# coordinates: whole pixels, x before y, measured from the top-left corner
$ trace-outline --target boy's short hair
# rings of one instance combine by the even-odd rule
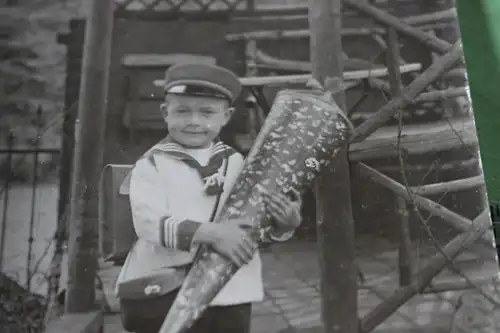
[[[237,76],[232,72],[224,68],[215,65],[197,64],[179,64],[171,67],[166,71],[163,86],[165,94],[176,94],[200,96],[205,96],[226,99],[232,104],[238,97],[242,90],[242,86]]]

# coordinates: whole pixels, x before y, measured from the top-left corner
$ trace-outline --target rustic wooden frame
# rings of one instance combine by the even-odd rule
[[[387,54],[388,83],[381,77],[371,78],[369,84],[390,93],[392,99],[354,130],[356,134],[350,148],[350,161],[356,164],[354,169],[364,176],[392,191],[396,198],[396,209],[401,215],[399,257],[400,287],[390,297],[383,301],[363,318],[359,319],[359,332],[370,332],[386,319],[413,296],[434,290],[432,280],[466,247],[477,241],[493,249],[493,236],[485,231],[491,229],[487,209],[472,221],[450,210],[425,196],[457,191],[480,188],[485,185],[482,175],[454,181],[409,188],[361,162],[371,156],[355,146],[363,145],[366,151],[370,150],[370,141],[376,146],[376,140],[366,140],[401,110],[410,104],[441,100],[467,95],[467,87],[452,87],[442,90],[428,89],[429,85],[452,71],[463,62],[460,42],[453,45],[411,25],[413,22],[404,21],[375,7],[364,0],[344,0],[345,5],[356,9],[383,25],[375,34]],[[415,267],[412,256],[412,240],[408,230],[411,211],[422,208],[441,218],[461,233],[443,248],[443,253],[437,253],[419,272],[415,272]],[[299,72],[311,72],[312,63],[273,58],[256,48],[256,41],[263,39],[302,38],[311,36],[309,31],[261,31],[227,36],[228,40],[245,40],[253,43],[253,52],[248,60],[249,67],[258,68],[259,63],[273,68],[293,70]],[[404,88],[401,82],[401,66],[405,64],[398,51],[398,34],[412,37],[427,46],[431,51],[443,55],[422,73],[411,73],[415,80]],[[472,125],[470,134],[466,129],[464,138],[458,137],[454,141],[450,137],[445,144],[437,144],[436,150],[455,148],[465,145],[477,148],[477,140],[472,130]],[[280,84],[297,81],[299,77],[305,81],[306,75],[246,79],[251,87],[260,87],[270,84]],[[440,290],[471,288],[470,281],[435,286]],[[427,24],[444,17],[451,18],[455,17],[454,9],[433,15],[426,15]],[[386,143],[388,150],[386,154],[394,155],[397,150],[402,149],[406,152],[408,147],[403,140],[400,147],[395,144]],[[334,304],[325,300],[323,312],[328,313],[339,308]],[[368,31],[353,31],[343,30],[341,35],[367,35]],[[344,65],[350,69],[354,68],[353,59],[344,59]],[[333,332],[329,324],[325,322],[326,333]],[[345,320],[340,320],[339,325],[346,327]],[[329,245],[331,251],[337,251],[334,245]],[[346,265],[341,261],[330,265]],[[410,149],[409,153],[417,153],[420,151]],[[356,69],[361,69],[359,62]],[[380,38],[385,35],[388,39]],[[349,310],[358,312],[354,308]],[[456,136],[460,133],[452,133]]]

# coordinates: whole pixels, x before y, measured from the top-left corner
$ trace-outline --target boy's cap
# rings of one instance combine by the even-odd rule
[[[227,99],[233,102],[237,99],[241,92],[242,86],[237,76],[229,70],[215,65],[199,64],[179,64],[171,67],[165,72],[164,91],[168,94],[179,94],[190,95],[209,96]]]

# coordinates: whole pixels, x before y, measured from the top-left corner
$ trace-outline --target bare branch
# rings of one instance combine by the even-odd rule
[[[353,142],[358,142],[363,140],[371,134],[401,109],[411,103],[414,98],[424,90],[427,86],[433,82],[460,60],[463,55],[461,45],[460,43],[456,43],[450,51],[433,64],[404,89],[401,95],[393,99],[387,104],[382,107],[376,114],[366,121],[356,129],[357,134]]]
[[[395,16],[388,13],[370,4],[364,0],[345,0],[346,6],[350,6],[358,10],[379,22],[385,25],[392,27],[399,32],[412,37],[420,41],[429,47],[434,51],[440,54],[443,54],[447,52],[451,49],[452,45],[445,41],[436,37],[431,34],[426,33],[419,29],[411,26]]]

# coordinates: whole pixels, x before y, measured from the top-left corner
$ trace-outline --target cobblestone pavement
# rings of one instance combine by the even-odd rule
[[[308,241],[292,241],[263,251],[264,278],[266,298],[264,302],[253,306],[252,333],[321,333],[319,275],[319,270],[315,243]],[[458,300],[463,291],[448,291],[440,293],[427,293],[415,296],[375,329],[374,333],[448,333],[459,302]],[[372,310],[383,300],[391,295],[397,287],[397,252],[387,248],[375,255],[358,254],[360,266],[367,280],[361,287],[358,294],[359,314],[362,317]],[[469,252],[460,257],[460,266],[472,277],[487,274],[488,268],[484,261],[480,262],[481,272],[476,274],[478,263],[477,256]],[[111,288],[119,268],[107,266],[101,270],[108,300],[113,310],[118,311],[119,307],[111,292]],[[123,333],[117,313],[107,316],[105,333]],[[458,279],[450,274],[443,273],[439,280]]]

